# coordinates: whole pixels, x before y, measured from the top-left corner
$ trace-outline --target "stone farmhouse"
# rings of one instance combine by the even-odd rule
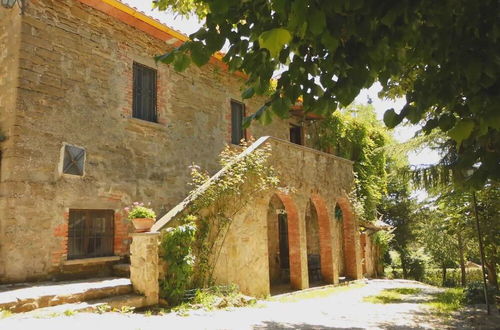
[[[272,163],[281,173],[281,183],[295,187],[294,193],[278,191],[258,197],[257,202],[236,215],[215,272],[218,283],[237,283],[243,292],[256,295],[267,295],[276,286],[288,283],[295,289],[308,288],[313,282],[336,283],[343,278],[354,279],[377,275],[379,254],[369,234],[378,228],[361,228],[351,208],[348,197],[353,183],[352,162],[313,148],[308,129],[313,119],[296,110],[290,120],[276,120],[268,126],[253,125],[245,131],[241,124],[242,118],[258,109],[264,100],[257,97],[243,101],[240,95],[244,76],[240,73],[229,73],[217,54],[204,68],[191,67],[183,73],[175,72],[170,66],[155,63],[153,57],[188,40],[184,35],[116,0],[30,0],[23,15],[16,9],[0,9],[0,162],[0,283],[107,276],[112,273],[114,264],[127,262],[130,249],[130,225],[124,217],[123,208],[135,201],[151,202],[156,213],[162,216],[153,229],[158,230],[168,225],[174,211],[180,208],[190,189],[189,165],[195,163],[215,173],[220,169],[216,157],[226,144],[238,144],[241,139],[256,138],[254,149],[265,143],[272,144]]]

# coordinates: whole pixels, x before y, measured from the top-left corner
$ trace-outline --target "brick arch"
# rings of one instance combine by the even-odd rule
[[[303,287],[301,256],[300,245],[300,225],[299,221],[298,210],[294,201],[291,196],[277,191],[271,198],[270,200],[275,196],[281,201],[287,214],[288,226],[289,259],[290,265],[290,282],[293,289],[302,289]]]
[[[313,194],[311,197],[311,202],[316,211],[319,230],[321,272],[323,279],[326,283],[335,283],[335,275],[337,271],[333,262],[333,253],[330,220],[328,209],[324,200],[319,194]]]
[[[345,271],[346,276],[352,279],[359,279],[360,275],[358,269],[359,258],[356,252],[356,240],[357,230],[353,212],[350,203],[346,197],[342,197],[337,199],[337,203],[342,211],[343,218],[342,223],[343,221],[342,231],[343,229],[343,241],[344,255]]]

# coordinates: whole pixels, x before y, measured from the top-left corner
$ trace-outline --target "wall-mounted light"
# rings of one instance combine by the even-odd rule
[[[27,0],[0,0],[2,7],[9,9],[13,8],[16,2],[20,8],[21,12],[23,15],[27,5]]]

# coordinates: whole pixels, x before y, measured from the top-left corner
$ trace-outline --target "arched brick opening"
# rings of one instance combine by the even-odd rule
[[[330,222],[330,218],[326,204],[323,198],[317,194],[313,194],[311,197],[311,204],[315,211],[317,218],[319,230],[320,259],[321,267],[321,275],[324,282],[329,283],[334,283],[335,281],[334,275],[337,269],[334,269],[333,256],[332,240]]]
[[[351,208],[350,204],[346,198],[340,198],[337,200],[337,204],[340,208],[342,212],[342,224],[343,250],[345,270],[345,276],[351,279],[357,279],[361,276],[358,273],[358,262],[360,262],[356,255],[356,241],[357,229],[355,225],[354,215]]]
[[[271,237],[270,229],[272,225],[274,225],[273,221],[278,221],[278,215],[273,216],[274,205],[282,205],[285,215],[286,213],[288,243],[289,277],[289,281],[292,289],[302,289],[302,274],[300,247],[300,235],[298,211],[295,203],[290,196],[280,192],[276,192],[271,198],[269,203],[268,220],[268,248],[272,254],[272,241],[275,237]],[[271,253],[269,256],[270,264],[270,284],[272,284],[272,266],[274,257]]]

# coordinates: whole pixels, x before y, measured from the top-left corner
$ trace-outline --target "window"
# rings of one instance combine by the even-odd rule
[[[69,145],[65,145],[64,148],[63,164],[62,173],[67,174],[79,176],[83,176],[84,174],[85,153],[85,149],[75,146]]]
[[[157,95],[156,78],[157,74],[156,70],[134,62],[133,65],[133,117],[136,118],[152,122],[157,122],[157,118],[156,99]]]
[[[114,231],[113,225],[114,215],[114,210],[78,210],[72,209],[69,213],[68,248],[68,259],[75,259],[110,256],[113,255]]]
[[[243,128],[243,121],[245,114],[245,106],[243,103],[231,100],[231,143],[234,144],[239,145],[242,139],[245,139],[245,132]]]
[[[290,125],[290,142],[300,145],[303,145],[303,130],[301,126],[295,125],[291,124],[293,125]]]

